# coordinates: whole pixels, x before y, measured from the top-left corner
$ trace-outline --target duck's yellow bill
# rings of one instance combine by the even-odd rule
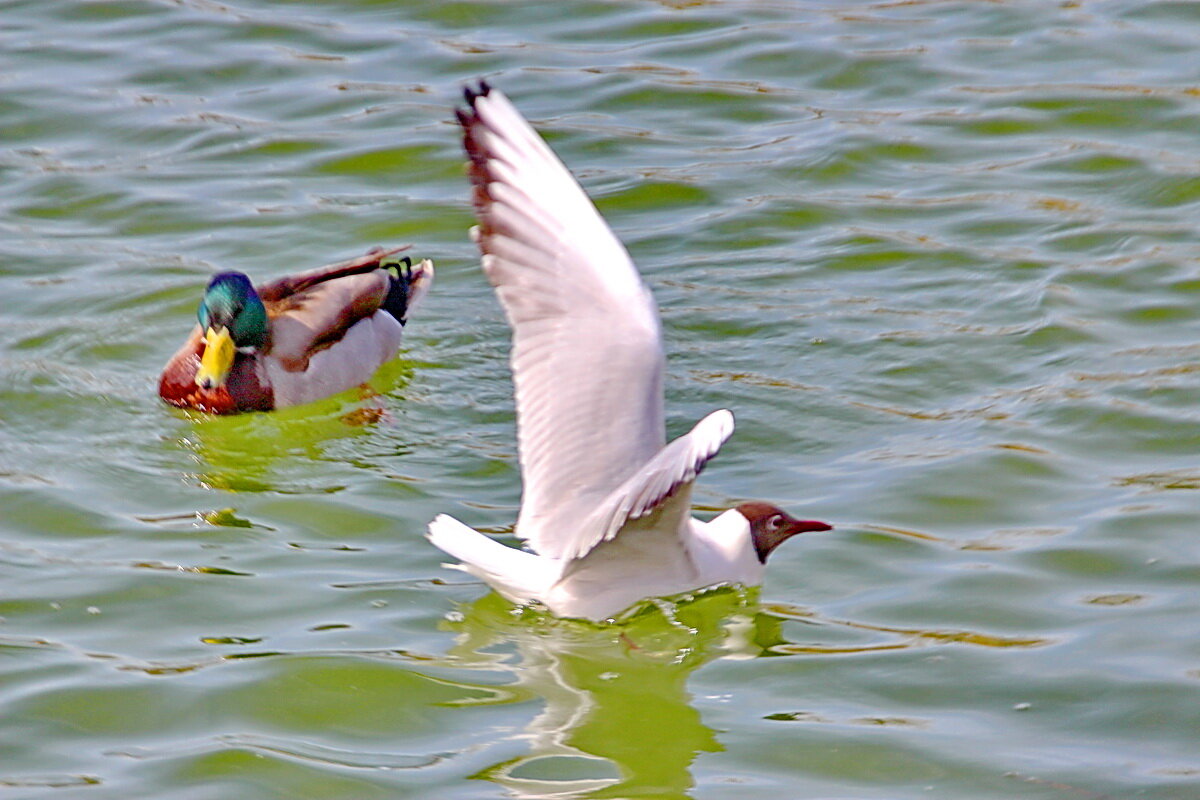
[[[222,327],[219,331],[209,327],[205,334],[205,348],[195,378],[196,384],[202,388],[209,389],[222,386],[232,366],[236,353],[236,348],[230,335],[226,328]]]

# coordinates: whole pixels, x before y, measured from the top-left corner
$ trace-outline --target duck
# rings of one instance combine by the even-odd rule
[[[609,622],[651,598],[675,596],[726,584],[759,585],[770,553],[797,534],[832,529],[826,522],[798,519],[771,502],[744,502],[705,522],[690,515],[693,482],[734,430],[734,416],[727,408],[711,412],[684,435],[667,444],[665,434],[663,337],[657,306],[628,253],[571,173],[503,93],[484,82],[464,90],[465,108],[457,108],[478,224],[471,233],[481,252],[482,269],[497,294],[513,333],[510,363],[514,382],[522,498],[514,533],[524,547],[510,547],[443,513],[427,524],[427,539],[458,562],[445,565],[478,577],[511,603],[541,606],[555,616]]]
[[[395,357],[408,316],[426,294],[434,279],[433,263],[427,259],[414,264],[410,257],[396,258],[406,247],[374,248],[364,256],[279,278],[255,287],[244,273],[226,270],[211,276],[197,309],[198,322],[183,345],[167,362],[159,381],[158,394],[168,405],[219,415],[275,410],[326,398],[368,381],[381,365]]]

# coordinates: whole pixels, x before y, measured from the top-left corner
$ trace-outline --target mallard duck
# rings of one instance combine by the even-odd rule
[[[362,257],[278,279],[255,288],[241,272],[220,272],[211,278],[198,309],[199,324],[167,364],[160,379],[159,394],[164,401],[175,406],[219,414],[272,410],[322,399],[367,381],[383,363],[396,356],[408,314],[430,287],[434,273],[431,260],[413,265],[411,258],[393,259],[404,247],[385,250],[378,247]]]

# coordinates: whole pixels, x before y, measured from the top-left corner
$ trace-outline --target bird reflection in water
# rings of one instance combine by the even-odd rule
[[[685,685],[690,674],[700,665],[721,657],[754,657],[763,651],[760,634],[774,639],[778,626],[765,617],[760,629],[755,590],[719,588],[680,604],[665,600],[648,603],[618,625],[598,625],[560,618],[511,604],[493,593],[463,606],[444,625],[458,636],[449,654],[459,667],[512,671],[516,696],[540,698],[544,707],[526,727],[527,753],[491,766],[474,776],[500,783],[519,797],[565,797],[684,796],[693,785],[690,768],[698,754],[723,750],[713,730],[704,724]]]

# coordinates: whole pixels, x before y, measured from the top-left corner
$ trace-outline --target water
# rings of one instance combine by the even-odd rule
[[[349,2],[51,2],[4,2],[0,28],[0,783],[9,797],[176,798],[506,797],[1172,799],[1200,797],[1197,494],[1200,484],[1200,237],[1198,5],[1167,2]],[[739,430],[697,486],[702,513],[757,497],[839,526],[782,547],[759,594],[727,591],[645,610],[621,628],[592,628],[515,610],[442,563],[421,532],[441,510],[496,533],[509,531],[519,500],[505,326],[464,233],[472,220],[451,109],[460,83],[484,76],[509,93],[572,166],[629,247],[662,306],[669,358],[669,431],[678,435],[711,408],[733,408]],[[438,262],[438,284],[410,326],[404,353],[363,392],[272,415],[196,420],[158,404],[156,373],[187,332],[202,285],[216,269],[241,269],[261,279],[407,241]]]

